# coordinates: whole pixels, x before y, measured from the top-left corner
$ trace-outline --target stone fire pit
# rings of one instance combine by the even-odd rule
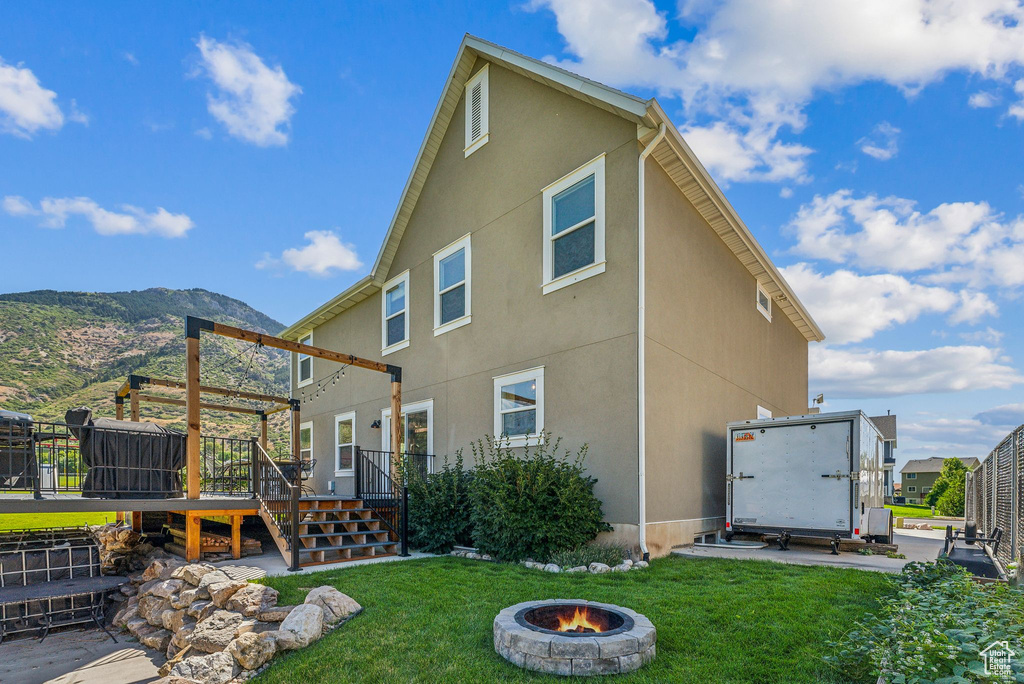
[[[520,603],[502,610],[495,618],[493,628],[495,650],[509,662],[527,669],[550,674],[581,676],[626,673],[636,670],[655,657],[656,629],[646,617],[627,608],[608,604],[576,600],[555,599]]]

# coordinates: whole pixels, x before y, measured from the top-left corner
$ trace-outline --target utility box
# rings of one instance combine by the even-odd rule
[[[863,537],[886,543],[892,542],[892,513],[883,507],[884,485],[882,435],[861,410],[734,422],[727,424],[727,487],[726,536],[731,539],[734,533],[778,534],[788,540],[790,536],[827,538],[835,541]]]

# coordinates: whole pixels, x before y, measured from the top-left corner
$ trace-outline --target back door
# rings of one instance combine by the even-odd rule
[[[776,528],[782,530],[851,531],[851,456],[852,420],[811,424],[780,424],[731,429],[732,525]]]

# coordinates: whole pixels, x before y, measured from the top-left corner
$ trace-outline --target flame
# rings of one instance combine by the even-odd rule
[[[585,606],[581,612],[580,607],[576,607],[574,615],[570,618],[558,616],[559,626],[557,631],[566,632],[582,632],[589,629],[595,632],[602,632],[603,628],[600,624],[590,621],[588,610]]]

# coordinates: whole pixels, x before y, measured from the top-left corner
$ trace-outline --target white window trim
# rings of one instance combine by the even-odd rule
[[[465,157],[469,156],[489,141],[489,65],[485,64],[466,84],[465,89]],[[474,141],[471,132],[472,116],[471,92],[477,83],[481,83],[481,135]]]
[[[425,409],[427,413],[427,422],[428,432],[427,449],[429,454],[434,454],[433,399],[430,399],[402,405],[402,416],[406,415],[410,412],[418,412]],[[390,408],[381,410],[382,443],[382,451],[391,451],[391,446],[390,442],[391,436],[390,424],[392,412]],[[432,462],[428,465],[433,473]]]
[[[299,426],[299,434],[301,439],[301,431],[308,428],[310,431],[310,446],[309,450],[310,454],[309,458],[311,461],[314,457],[314,444],[313,421],[309,421],[305,422],[301,422]],[[295,449],[295,445],[293,445],[292,453],[298,452],[301,459],[301,441],[300,443],[299,449]]]
[[[772,314],[771,310],[772,304],[772,300],[770,296],[761,284],[758,282],[756,285],[755,301],[757,309],[770,323],[772,319]],[[760,294],[763,294],[768,302],[768,308],[766,309],[761,305]]]
[[[335,416],[334,425],[334,435],[335,447],[334,451],[335,461],[335,476],[354,475],[356,435],[356,412],[348,412]],[[340,468],[340,461],[339,448],[343,445],[338,442],[338,423],[351,419],[352,425],[352,440],[351,444],[353,453],[353,465],[348,468]]]
[[[906,473],[905,475],[906,479],[916,479],[917,477],[917,473]]]
[[[908,493],[913,493],[917,491],[917,490],[916,486],[910,485],[908,485],[907,489]]]
[[[381,290],[381,308],[382,356],[387,355],[408,347],[410,343],[410,302],[409,271],[406,270],[385,283]],[[400,283],[404,283],[405,295],[405,307],[403,311],[405,315],[404,336],[403,340],[392,345],[387,346],[387,291]]]
[[[494,437],[504,439],[510,446],[517,447],[532,444],[537,445],[543,442],[544,422],[544,366],[543,366],[494,377],[493,409],[494,419]],[[519,435],[502,438],[503,425],[500,394],[502,386],[522,382],[533,379],[536,383],[537,402],[536,407],[536,433],[528,435]]]
[[[542,190],[543,206],[543,262],[542,293],[547,294],[604,272],[606,267],[605,256],[605,155],[602,154]],[[555,195],[591,175],[595,177],[595,248],[594,263],[556,278],[551,277],[553,265],[553,246],[554,238],[563,236],[575,229],[574,227],[555,236],[551,236],[552,222],[552,201]]]
[[[313,364],[312,357],[298,352],[295,356],[296,360],[296,371],[297,387],[301,388],[313,382]],[[310,358],[310,375],[308,379],[304,380],[300,377],[301,361],[305,358]],[[313,341],[313,332],[311,331],[297,339],[300,344],[305,344],[312,345]]]
[[[773,414],[771,410],[765,408],[760,405],[757,405],[757,419],[768,419],[773,418]]]
[[[468,324],[471,322],[471,304],[472,284],[471,233],[469,233],[435,253],[433,261],[434,336],[440,335]],[[441,325],[441,293],[439,289],[439,266],[441,261],[461,249],[465,249],[465,280],[446,289],[445,293],[463,282],[465,287],[465,312],[463,316]]]

